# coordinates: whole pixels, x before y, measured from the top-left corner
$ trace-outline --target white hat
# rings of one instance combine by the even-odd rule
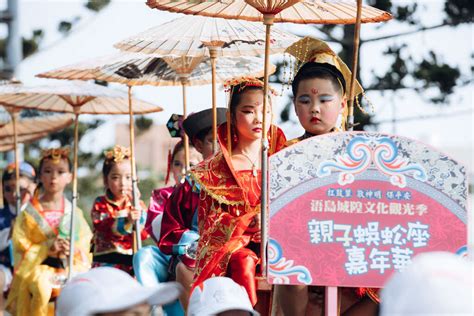
[[[202,285],[195,288],[190,298],[188,309],[188,316],[203,316],[214,315],[223,312],[233,310],[247,311],[253,315],[260,315],[253,308],[245,288],[239,285],[231,279],[226,277],[215,277],[205,280]]]
[[[97,313],[112,312],[124,310],[145,302],[151,305],[161,305],[169,303],[178,298],[182,290],[181,285],[175,282],[169,282],[160,284],[154,287],[144,287],[124,271],[118,269],[107,267],[100,267],[89,270],[89,272],[76,276],[62,289],[57,301],[56,312],[56,316],[85,316]]]
[[[474,265],[466,259],[447,252],[432,252],[421,254],[415,257],[410,265],[402,272],[396,273],[388,282],[382,291],[381,298],[381,316],[412,315],[474,315]]]

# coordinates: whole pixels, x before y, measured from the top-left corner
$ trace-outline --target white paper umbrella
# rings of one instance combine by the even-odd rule
[[[51,133],[60,130],[69,126],[74,122],[74,115],[51,115],[38,117],[24,118],[18,120],[16,125],[17,137],[19,138],[19,142],[23,142],[28,140],[27,136],[34,135],[39,135]],[[14,131],[13,122],[10,121],[5,123],[0,123],[0,141],[11,141],[14,136]]]
[[[133,53],[118,53],[113,55],[106,56],[39,74],[37,77],[76,80],[100,80],[125,84],[129,87],[139,85],[172,86],[182,85],[183,107],[183,116],[187,116],[186,101],[186,86],[212,83],[221,82],[233,77],[245,75],[258,77],[263,76],[263,68],[261,70],[262,58],[256,57],[222,58],[219,65],[212,64],[211,59],[207,57],[157,57],[153,55]],[[185,134],[185,152],[186,166],[189,162],[187,139]],[[271,65],[270,73],[275,72],[275,67]],[[213,92],[213,99],[215,105],[215,96]]]
[[[129,102],[131,163],[132,167],[133,189],[133,199],[136,206],[139,202],[137,185],[134,143],[133,114],[131,96],[131,87],[138,85],[149,85],[162,86],[181,85],[183,89],[183,114],[186,115],[186,98],[185,85],[190,84],[205,84],[211,81],[209,74],[210,73],[209,58],[200,57],[178,58],[168,57],[163,59],[155,56],[133,53],[117,53],[117,54],[101,57],[36,75],[39,77],[72,80],[100,80],[125,84],[128,86]],[[245,57],[231,60],[225,60],[214,73],[220,82],[243,73],[260,76],[264,73],[260,70],[261,64],[261,59],[254,57]],[[186,162],[189,161],[188,141],[185,135],[185,154]],[[139,231],[137,228],[135,237],[137,248],[141,247]],[[137,108],[134,103],[133,108]]]
[[[118,53],[102,57],[48,71],[37,75],[37,77],[73,80],[99,80],[120,83],[131,86],[147,85],[158,86],[176,86],[181,85],[184,76],[188,85],[203,85],[212,83],[211,62],[209,57],[185,57],[181,58],[165,57],[158,57],[153,55],[130,53]],[[221,58],[216,66],[216,82],[223,82],[228,79],[245,74],[249,76],[263,77],[262,58],[242,56],[238,58]],[[275,70],[273,64],[271,70]]]
[[[72,124],[74,119],[73,115],[57,115],[45,117],[26,118],[18,120],[16,112],[11,113],[11,121],[3,123],[0,123],[0,152],[14,150],[16,187],[15,186],[16,204],[17,211],[21,206],[21,200],[19,184],[20,173],[19,172],[19,163],[17,145],[21,143],[31,142],[47,136],[49,133],[60,130]]]
[[[80,114],[130,114],[131,95],[115,90],[91,83],[79,82],[66,82],[64,83],[46,86],[30,87],[19,85],[0,86],[0,105],[3,105],[12,115],[12,119],[22,109],[33,109],[43,111],[70,113],[75,114],[74,143],[73,179],[72,214],[74,214],[77,204],[77,170],[78,164],[77,160],[78,148],[78,120]],[[135,100],[134,109],[136,113],[144,114],[161,111],[160,107],[151,104],[140,100]],[[74,236],[75,220],[75,216],[71,216],[70,235]],[[69,255],[69,277],[71,276],[73,268],[72,255]],[[74,254],[74,238],[70,239],[70,254]]]
[[[234,57],[263,55],[265,47],[265,29],[262,24],[245,21],[216,18],[211,19],[200,16],[185,16],[152,28],[116,43],[115,47],[124,51],[151,54],[197,57],[203,56],[210,57],[210,50],[215,49],[217,57]],[[273,29],[270,35],[272,44],[270,54],[282,53],[284,49],[300,39],[296,35],[277,29]]]
[[[74,123],[74,116],[65,114],[67,115],[53,115],[44,117],[24,118],[15,122],[16,126],[13,125],[13,120],[4,124],[0,124],[0,152],[15,150],[16,146],[14,142],[15,134],[15,129],[17,132],[16,138],[18,143],[30,143],[45,137],[49,134],[63,129]]]
[[[149,85],[162,86],[181,85],[183,89],[183,115],[186,116],[186,93],[185,88],[187,84],[206,84],[211,81],[210,74],[209,58],[199,57],[184,57],[176,58],[172,57],[160,58],[155,56],[135,53],[117,53],[117,54],[101,57],[36,75],[39,77],[72,80],[102,80],[108,82],[122,83],[128,86],[129,101],[131,161],[133,185],[133,197],[134,205],[138,207],[139,200],[136,173],[134,142],[133,116],[131,96],[131,87],[138,85]],[[214,68],[213,77],[221,81],[245,73],[251,75],[260,76],[264,73],[258,70],[261,66],[261,59],[254,57],[244,57],[231,60],[225,59],[218,69]],[[189,149],[187,136],[185,134],[185,154],[186,166],[189,166]],[[135,239],[137,248],[141,248],[139,229],[136,229]]]
[[[37,133],[35,134],[31,134],[23,136],[19,136],[17,137],[17,141],[19,144],[24,143],[28,143],[36,141],[40,139],[48,136],[48,133]],[[17,146],[12,139],[6,138],[0,140],[0,152],[4,152],[13,150],[14,151],[16,146]],[[18,206],[17,203],[16,206]],[[16,174],[15,177],[16,179]]]
[[[166,56],[174,55],[185,58],[195,57],[191,59],[198,64],[197,57],[210,56],[212,91],[213,127],[213,146],[215,151],[217,146],[217,116],[216,84],[219,80],[216,75],[216,65],[221,63],[221,59],[217,62],[217,57],[228,56],[256,56],[265,54],[265,41],[266,31],[262,25],[245,21],[220,19],[211,19],[199,16],[185,16],[153,28],[117,43],[116,47],[122,50],[149,54],[154,53]],[[270,34],[272,45],[269,54],[281,53],[287,47],[299,39],[292,34],[278,30],[273,30]],[[191,72],[193,68],[191,67],[187,74]],[[236,74],[237,77],[244,74]]]
[[[126,93],[95,84],[78,81],[79,82],[67,82],[59,84],[30,87],[25,86],[13,87],[8,90],[4,87],[0,87],[0,105],[13,108],[22,109],[35,109],[41,111],[81,114],[128,114],[128,101]],[[157,112],[163,110],[159,107],[140,100],[134,100],[134,112],[142,114]]]
[[[341,0],[247,0],[214,1],[210,0],[203,1],[174,0],[146,0],[149,7],[172,12],[230,19],[234,19],[263,22],[265,14],[274,15],[274,23],[287,22],[301,24],[355,24],[356,18],[357,5],[355,1]],[[369,6],[362,6],[362,23],[379,22],[390,20],[392,17],[389,13]]]

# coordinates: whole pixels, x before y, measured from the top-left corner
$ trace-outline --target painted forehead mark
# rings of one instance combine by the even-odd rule
[[[312,88],[311,91],[311,93],[315,95],[319,94],[319,93],[318,89],[314,88]]]

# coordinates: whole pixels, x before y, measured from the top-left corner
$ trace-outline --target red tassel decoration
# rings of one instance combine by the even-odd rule
[[[165,181],[165,186],[166,186],[169,180],[171,169],[171,163],[172,153],[170,148],[168,151],[167,167],[167,171]]]

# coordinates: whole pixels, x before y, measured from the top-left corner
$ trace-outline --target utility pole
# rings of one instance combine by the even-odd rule
[[[6,41],[6,59],[4,63],[3,68],[0,75],[3,79],[11,79],[13,76],[16,68],[22,59],[22,41],[20,33],[19,14],[19,0],[8,0],[6,10],[0,12],[0,23],[6,23],[8,28],[8,33]]]
[[[8,80],[13,79],[16,68],[23,58],[22,49],[22,40],[20,32],[19,13],[19,0],[7,0],[7,6],[6,10],[0,12],[0,23],[7,23],[8,33],[6,40],[6,58],[0,70],[0,78]],[[14,151],[9,151],[6,156],[6,160],[10,162],[14,161]],[[20,144],[18,151],[20,155],[19,160],[23,161],[23,148]]]

